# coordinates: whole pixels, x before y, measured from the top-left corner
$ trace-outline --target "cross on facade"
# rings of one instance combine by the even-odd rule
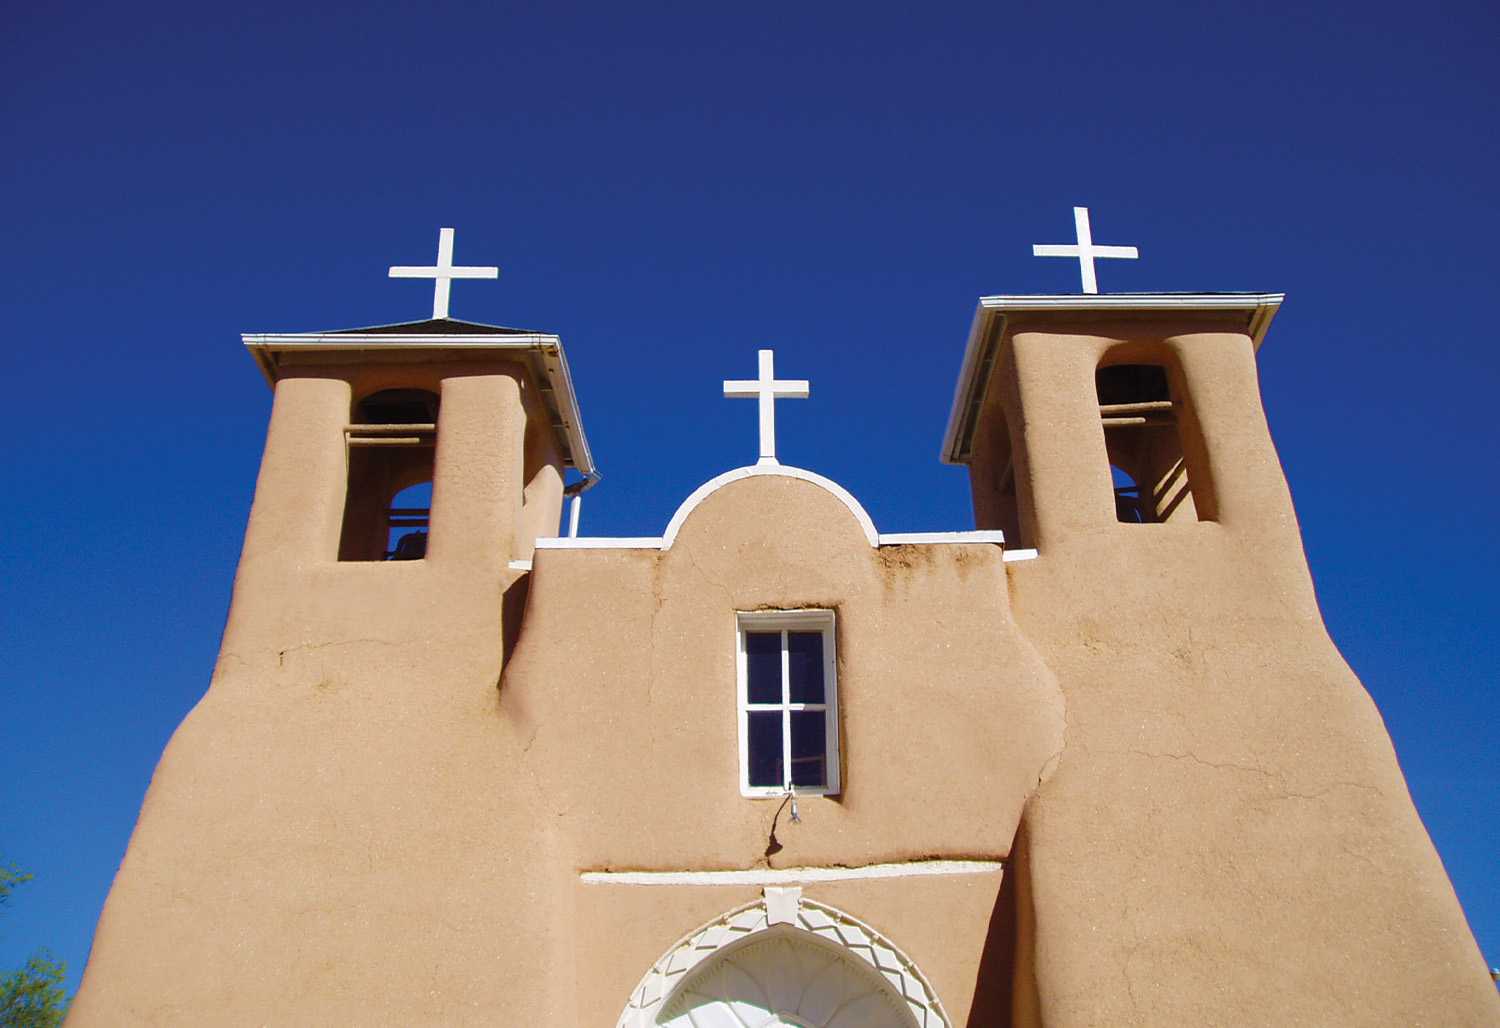
[[[1080,264],[1084,294],[1098,294],[1098,289],[1094,263],[1096,258],[1138,258],[1138,249],[1133,246],[1097,246],[1092,243],[1088,207],[1074,207],[1077,245],[1058,245],[1036,244],[1032,247],[1034,256],[1078,257]]]
[[[774,380],[774,350],[764,349],[758,351],[759,363],[759,378],[755,380],[724,380],[724,395],[728,398],[757,398],[759,402],[760,464],[776,464],[775,417],[774,401],[779,398],[808,398],[810,383],[806,380]]]
[[[432,319],[448,319],[451,281],[456,278],[477,278],[497,279],[498,267],[455,267],[452,262],[454,228],[441,228],[438,259],[435,266],[422,267],[414,266],[392,266],[389,270],[389,278],[435,278],[435,287]]]

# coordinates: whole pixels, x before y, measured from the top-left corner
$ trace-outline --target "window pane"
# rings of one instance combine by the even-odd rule
[[[782,765],[782,714],[777,711],[747,711],[748,784],[752,787],[768,787],[779,788],[784,785]]]
[[[747,701],[752,704],[773,703],[778,704],[782,703],[781,684],[781,673],[780,632],[746,632],[745,642],[747,673]]]
[[[795,786],[823,786],[827,784],[826,765],[825,713],[821,711],[794,711],[790,713],[791,723],[792,779]]]
[[[825,703],[823,675],[823,632],[797,632],[788,632],[788,647],[790,700],[794,703]]]

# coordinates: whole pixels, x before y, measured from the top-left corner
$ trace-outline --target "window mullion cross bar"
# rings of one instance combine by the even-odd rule
[[[789,666],[789,632],[784,629],[780,632],[781,656],[781,684],[783,772],[784,787],[789,793],[792,788],[791,704],[790,699]]]

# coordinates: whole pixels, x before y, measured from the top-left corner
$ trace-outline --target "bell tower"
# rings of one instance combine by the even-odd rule
[[[1440,1011],[1449,1023],[1494,1023],[1494,992],[1451,886],[1416,812],[1379,713],[1322,623],[1289,492],[1269,433],[1258,390],[1256,352],[1283,297],[1247,293],[994,296],[979,301],[942,450],[944,462],[968,465],[976,523],[1031,551],[1006,565],[1013,615],[1058,680],[1066,705],[1067,741],[1054,775],[1029,799],[1012,855],[1017,871],[1015,1025],[1337,1022],[1360,1010],[1366,1024],[1414,1024]],[[1341,973],[1326,962],[1330,952],[1356,966],[1383,973]],[[1123,976],[1092,973],[1111,963],[1129,968]]]
[[[430,635],[431,625],[412,633],[425,614],[447,609],[450,625],[472,610],[477,625],[501,620],[500,610],[488,610],[521,574],[511,564],[530,560],[536,537],[558,535],[566,469],[595,476],[560,339],[554,336],[446,319],[358,330],[294,335],[248,335],[243,338],[275,392],[267,442],[250,516],[224,645],[283,649],[289,623],[298,641],[348,639],[351,625],[378,626],[395,639]]]
[[[226,632],[225,648],[285,650],[287,645],[349,639],[351,624],[403,643],[432,635],[432,614],[454,629],[473,617],[472,631],[503,622],[510,640],[518,629],[519,597],[503,613],[498,604],[521,574],[511,563],[530,561],[536,537],[557,535],[567,469],[596,479],[561,342],[557,336],[452,319],[447,313],[451,278],[495,277],[496,269],[452,266],[453,230],[443,228],[437,266],[391,268],[392,277],[433,277],[436,282],[432,320],[324,333],[244,335],[243,340],[276,393]]]
[[[1258,534],[1269,532],[1301,550],[1287,492],[1269,437],[1258,392],[1255,353],[1283,298],[1278,293],[1003,296],[983,298],[976,313],[943,450],[944,462],[968,465],[977,526],[1002,529],[1025,546],[1073,542],[1103,532],[1112,547],[1197,523],[1217,523]],[[1161,526],[1126,533],[1122,524]]]
[[[207,693],[178,728],[162,758],[98,928],[88,968],[69,1020],[80,1024],[199,1023],[221,1004],[211,977],[174,972],[194,959],[312,993],[338,973],[317,954],[360,955],[388,967],[414,968],[454,937],[486,939],[442,960],[479,996],[489,972],[505,964],[493,929],[510,915],[483,884],[513,879],[519,855],[506,841],[513,818],[539,819],[535,790],[518,789],[502,758],[512,741],[496,712],[499,678],[519,636],[535,539],[558,534],[566,471],[597,479],[559,337],[448,318],[445,279],[439,277],[440,301],[429,320],[347,331],[245,335],[244,342],[274,391],[269,428],[219,657]],[[343,1023],[361,1015],[330,992],[299,1003],[298,1023]],[[415,1019],[415,992],[370,998],[396,1021]],[[526,953],[547,953],[546,939],[522,931]],[[447,231],[437,270],[454,273]],[[457,1005],[478,1002],[458,987]]]
[[[247,560],[278,553],[302,561],[365,565],[415,560],[506,567],[511,560],[529,559],[536,536],[556,534],[566,469],[594,474],[560,340],[556,336],[446,319],[366,329],[293,335],[246,335],[244,339],[276,394],[245,550]]]

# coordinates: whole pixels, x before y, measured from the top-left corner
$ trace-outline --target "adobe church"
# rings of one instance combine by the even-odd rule
[[[1256,354],[1282,298],[1273,294],[1098,294],[1092,264],[1127,248],[1093,246],[1081,207],[1077,246],[1035,249],[1079,259],[1084,293],[981,298],[966,344],[951,340],[957,383],[941,459],[969,469],[975,529],[956,533],[885,535],[845,488],[776,459],[775,406],[807,391],[762,351],[757,378],[725,383],[726,395],[758,401],[761,458],[703,484],[653,538],[579,537],[576,494],[598,480],[560,339],[449,318],[449,283],[496,270],[456,266],[446,228],[436,266],[391,269],[436,281],[431,320],[353,331],[244,337],[275,397],[221,653],[209,689],[166,747],[102,917],[68,1028],[1125,1028],[1129,1026],[1500,1026],[1500,1001],[1441,863],[1416,813],[1380,715],[1325,631],[1258,390]]]

